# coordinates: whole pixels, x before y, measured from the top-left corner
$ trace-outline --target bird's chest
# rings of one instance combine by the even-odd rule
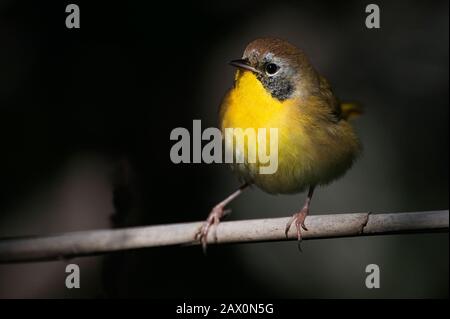
[[[263,145],[266,151],[277,152],[278,169],[274,175],[287,174],[295,163],[293,157],[297,163],[302,162],[308,138],[304,131],[304,125],[301,113],[297,104],[290,100],[280,101],[270,95],[254,75],[248,71],[237,75],[235,86],[229,93],[222,105],[221,127],[223,132],[228,128],[253,129],[256,138],[247,139],[246,142],[255,142],[257,151]],[[237,169],[253,176],[259,175],[260,162],[257,158],[256,163],[248,163],[248,143],[242,150],[234,145],[233,152],[238,156],[245,158],[246,165],[237,165]],[[271,130],[275,129],[277,134],[270,134]],[[261,129],[265,131],[261,135]],[[270,148],[276,146],[276,150]]]

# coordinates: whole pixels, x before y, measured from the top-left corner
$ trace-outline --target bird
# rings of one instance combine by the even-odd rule
[[[299,249],[303,231],[308,231],[304,221],[308,215],[314,191],[317,186],[326,185],[344,175],[351,167],[362,151],[361,143],[350,122],[351,119],[362,113],[361,104],[352,102],[341,102],[334,93],[327,79],[316,71],[303,51],[292,44],[280,38],[258,38],[247,45],[241,58],[236,60],[232,60],[229,64],[237,68],[232,88],[225,95],[219,108],[219,123],[222,133],[227,128],[278,128],[278,168],[274,174],[258,174],[259,161],[251,164],[246,156],[244,163],[231,163],[231,168],[237,175],[242,184],[238,189],[214,207],[195,235],[206,252],[208,234],[214,225],[215,229],[222,219],[230,210],[226,207],[250,186],[254,185],[269,194],[293,194],[307,191],[307,197],[301,209],[293,214],[285,228],[286,238],[293,223],[295,225]],[[268,143],[259,139],[257,143]]]

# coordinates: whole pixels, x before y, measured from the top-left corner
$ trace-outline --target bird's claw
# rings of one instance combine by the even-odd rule
[[[288,234],[291,226],[295,221],[295,225],[297,233],[298,246],[300,251],[302,251],[300,244],[302,239],[302,233],[301,229],[308,231],[307,227],[305,225],[305,221],[306,217],[308,214],[308,210],[307,208],[303,208],[300,212],[294,214],[287,224],[285,230],[285,234],[286,238],[288,238]]]
[[[206,254],[207,244],[208,235],[211,228],[211,226],[215,226],[213,235],[216,242],[217,242],[217,227],[222,217],[230,213],[232,211],[229,209],[225,210],[223,205],[218,205],[213,208],[208,217],[196,234],[195,236],[195,240],[199,240],[202,246],[204,254]]]

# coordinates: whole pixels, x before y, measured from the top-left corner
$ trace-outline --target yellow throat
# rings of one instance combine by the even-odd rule
[[[235,86],[230,92],[227,98],[223,103],[227,104],[222,106],[224,110],[221,126],[223,128],[229,127],[246,129],[247,128],[277,128],[280,130],[285,124],[286,117],[288,114],[286,104],[290,104],[288,100],[282,102],[271,96],[253,73],[249,71],[238,70],[236,74]]]

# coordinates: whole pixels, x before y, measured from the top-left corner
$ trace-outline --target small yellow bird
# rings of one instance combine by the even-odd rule
[[[278,129],[278,168],[274,174],[260,174],[258,170],[260,163],[249,163],[246,158],[243,164],[235,163],[231,166],[244,183],[238,190],[214,207],[196,236],[205,250],[209,231],[212,225],[217,226],[226,212],[225,207],[247,187],[254,184],[264,191],[273,194],[285,194],[302,192],[308,189],[308,196],[302,209],[294,214],[286,226],[286,237],[293,221],[296,227],[299,243],[302,235],[302,227],[306,232],[305,219],[308,214],[315,186],[326,184],[341,176],[351,167],[361,150],[360,143],[347,119],[361,112],[358,105],[350,103],[340,103],[335,96],[327,80],[316,72],[302,51],[286,41],[275,38],[262,38],[253,41],[246,47],[242,59],[231,61],[230,64],[238,68],[233,87],[224,98],[220,108],[220,126],[223,133],[226,128],[255,128]],[[268,141],[258,140],[260,144]]]

